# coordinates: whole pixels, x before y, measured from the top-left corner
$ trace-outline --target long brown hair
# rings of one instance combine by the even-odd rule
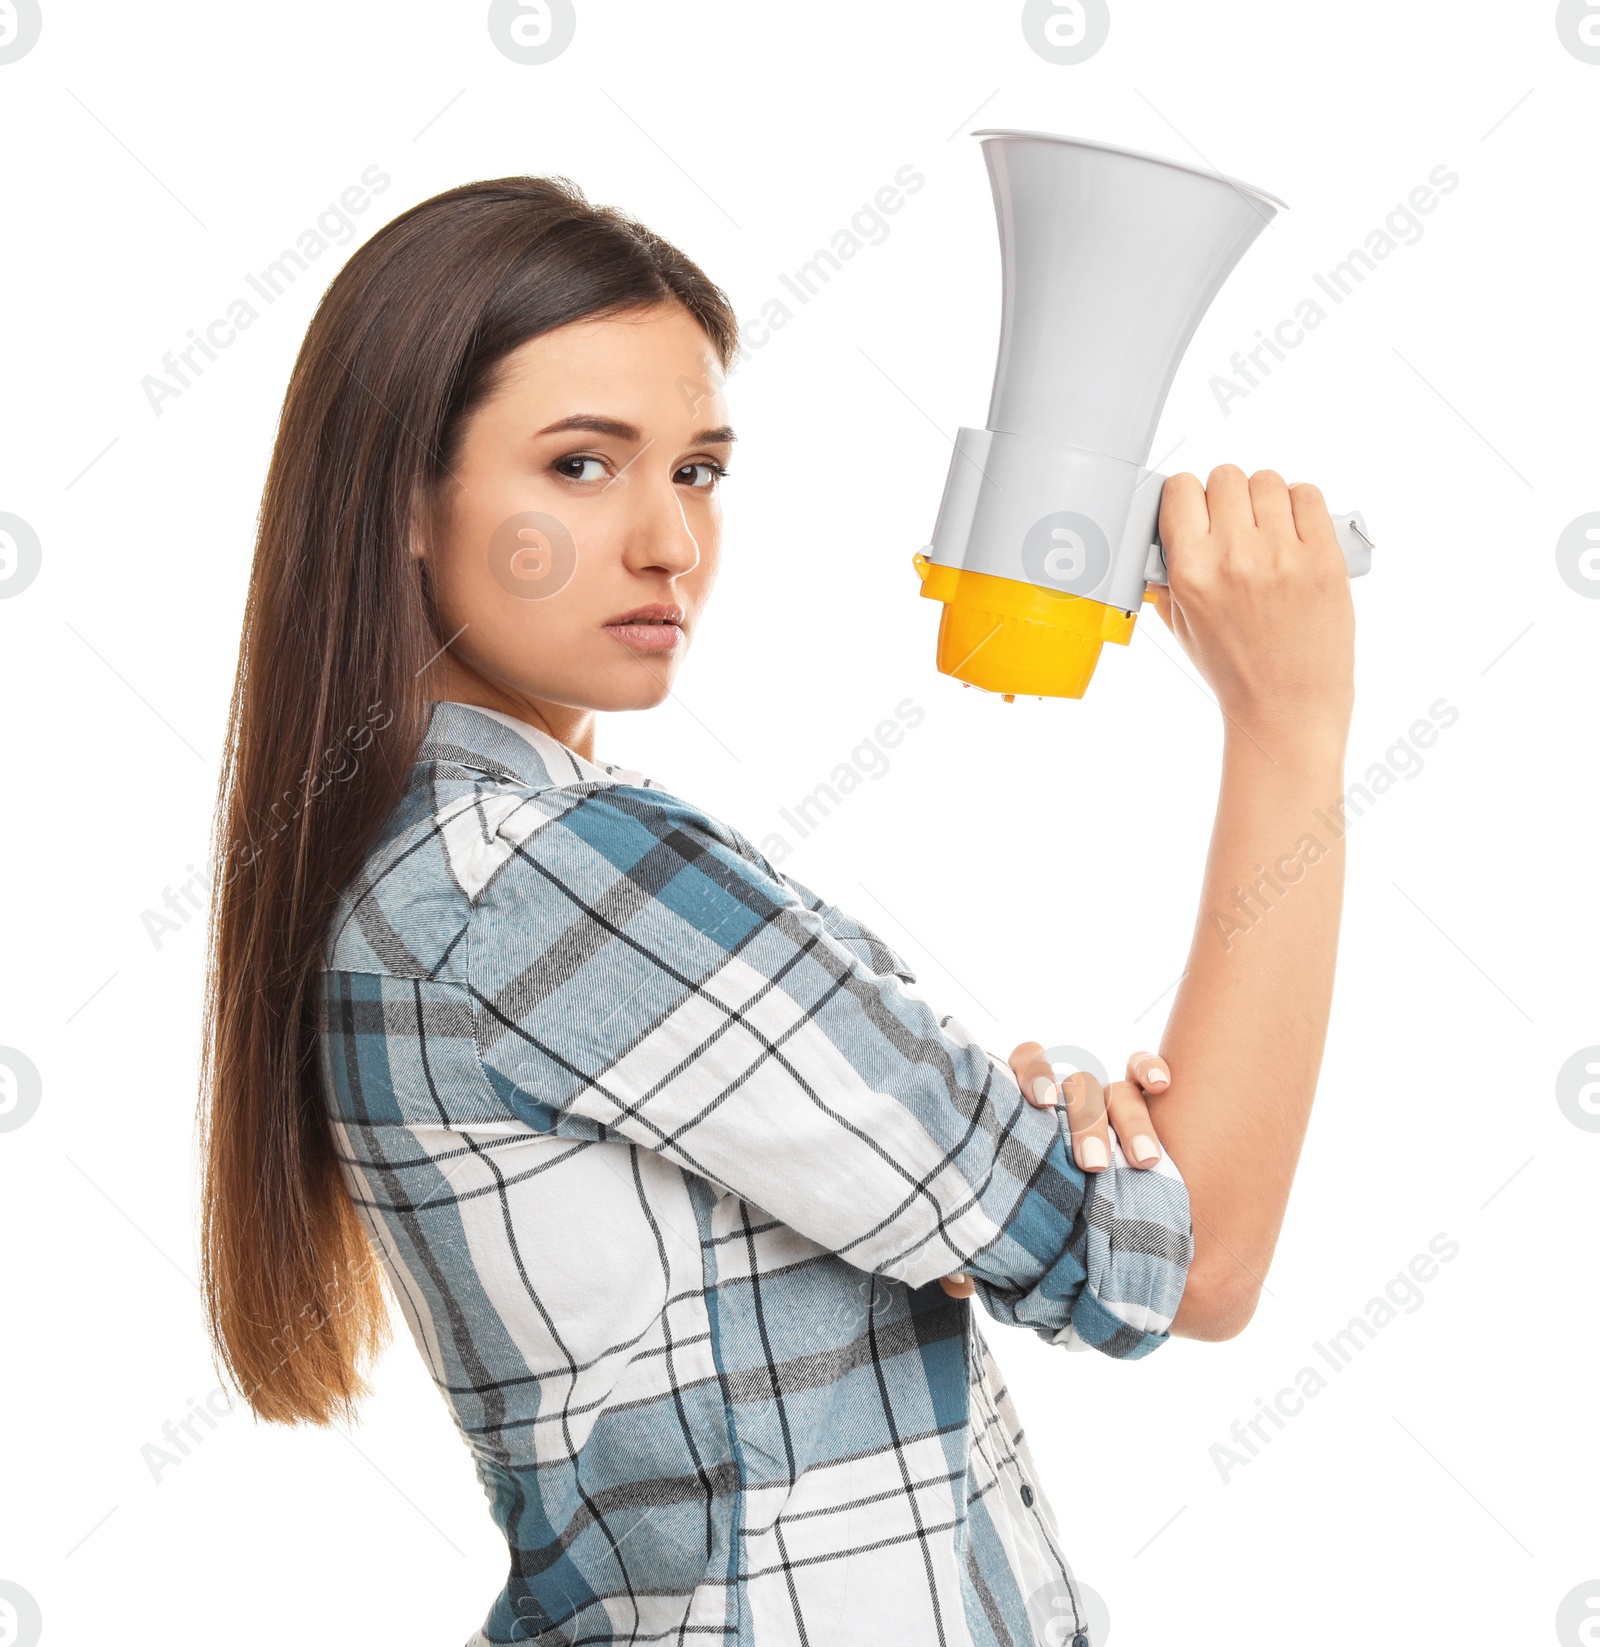
[[[389,1314],[374,1252],[342,1180],[318,1069],[317,985],[337,898],[397,803],[426,728],[423,672],[441,647],[423,566],[409,553],[419,499],[431,499],[456,459],[466,420],[494,388],[500,362],[523,342],[570,322],[678,301],[699,321],[725,370],[737,346],[736,320],[725,296],[685,255],[621,212],[594,205],[565,177],[511,177],[454,188],[404,211],[356,251],[323,295],[291,374],[265,485],[218,792],[201,1082],[201,1266],[207,1325],[216,1353],[256,1415],[285,1424],[348,1418],[367,1389],[360,1363],[388,1342]]]

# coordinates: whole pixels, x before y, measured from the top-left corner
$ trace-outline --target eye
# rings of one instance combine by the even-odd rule
[[[729,473],[727,467],[713,460],[698,460],[677,470],[677,476],[682,476],[698,470],[707,472],[708,478],[688,483],[691,489],[714,489]]]
[[[582,482],[598,480],[603,477],[605,466],[603,460],[595,457],[574,454],[557,459],[551,466],[566,478]],[[598,472],[586,473],[572,473],[568,467],[572,465],[582,466],[593,465]]]

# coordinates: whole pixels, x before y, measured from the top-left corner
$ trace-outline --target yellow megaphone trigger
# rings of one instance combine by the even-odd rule
[[[1081,698],[1093,674],[1104,643],[1129,644],[1137,616],[1093,600],[1018,580],[937,564],[918,551],[913,557],[923,596],[943,602],[937,642],[937,667],[943,673],[1010,699],[1017,695]]]

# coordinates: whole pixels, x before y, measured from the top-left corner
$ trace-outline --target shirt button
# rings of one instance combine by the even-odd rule
[[[1021,1488],[1021,1497],[1022,1501],[1025,1506],[1031,1507],[1034,1501],[1034,1494],[1030,1485],[1024,1483]]]

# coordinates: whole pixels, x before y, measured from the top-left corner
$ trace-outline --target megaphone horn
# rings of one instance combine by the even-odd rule
[[[985,429],[959,428],[932,542],[913,559],[926,597],[942,602],[937,668],[965,682],[1006,695],[1082,698],[1106,641],[1127,645],[1149,583],[1166,583],[1166,565],[1157,527],[1163,476],[1144,467],[1178,363],[1222,283],[1283,202],[1258,189],[1206,169],[1108,144],[1038,132],[984,129],[979,136],[992,185],[1002,253],[1003,307],[996,375]],[[1360,514],[1333,517],[1350,576],[1370,570],[1372,543]]]

